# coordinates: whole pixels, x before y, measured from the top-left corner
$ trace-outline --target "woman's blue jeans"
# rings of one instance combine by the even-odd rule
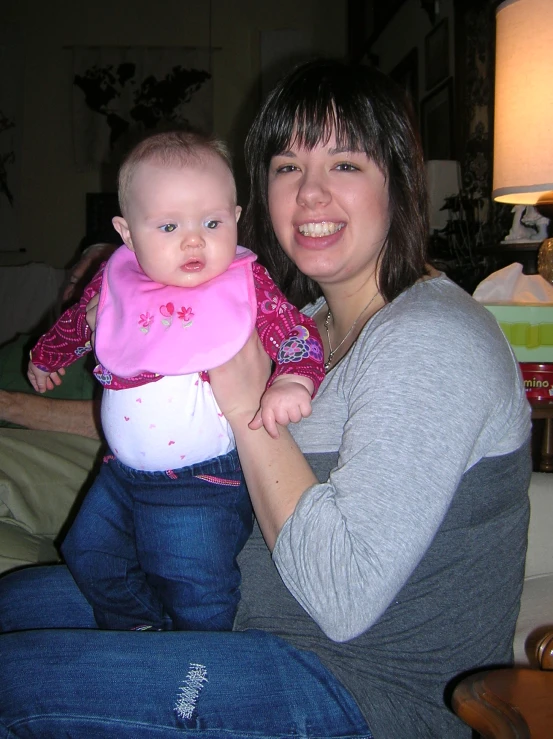
[[[174,471],[152,472],[132,469],[108,454],[62,545],[64,558],[75,580],[93,607],[98,627],[108,629],[126,629],[150,627],[156,630],[231,630],[239,598],[240,574],[236,559],[252,531],[253,512],[236,450],[228,454]]]
[[[234,739],[371,738],[371,734],[353,698],[312,653],[296,649],[278,637],[256,630],[241,632],[154,632],[102,631],[95,629],[94,613],[63,565],[30,568],[0,577],[0,631],[5,632],[0,637],[0,738],[39,739],[113,739],[174,738],[181,735],[196,739]]]

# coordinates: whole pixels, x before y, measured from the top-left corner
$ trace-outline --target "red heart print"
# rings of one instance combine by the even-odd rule
[[[171,302],[169,302],[165,305],[160,306],[160,311],[162,315],[166,317],[170,317],[173,315],[174,311],[174,304]]]

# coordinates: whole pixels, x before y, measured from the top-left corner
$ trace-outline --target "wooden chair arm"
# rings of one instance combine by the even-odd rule
[[[553,631],[550,631],[539,641],[536,647],[536,655],[542,670],[553,670]]]
[[[452,696],[452,706],[457,716],[486,739],[550,739],[553,735],[553,631],[548,633],[537,643],[536,654],[541,670],[522,668],[507,668],[483,671],[465,677],[455,686]]]

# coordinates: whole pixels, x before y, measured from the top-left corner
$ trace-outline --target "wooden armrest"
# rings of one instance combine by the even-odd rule
[[[553,672],[534,670],[523,668],[507,668],[476,673],[464,679],[455,687],[452,698],[452,705],[457,716],[487,739],[551,739],[553,720]]]
[[[486,739],[550,739],[553,733],[553,632],[548,632],[537,645],[536,654],[542,670],[522,668],[507,668],[478,672],[463,678],[455,687],[452,696],[452,706],[457,716]]]
[[[536,655],[542,670],[553,670],[553,631],[549,631],[538,643],[536,649]]]

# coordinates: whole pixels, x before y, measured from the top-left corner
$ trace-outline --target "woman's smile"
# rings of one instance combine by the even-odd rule
[[[319,238],[333,234],[342,229],[346,225],[343,223],[336,223],[324,221],[320,222],[301,224],[298,229],[302,235]]]
[[[311,222],[298,226],[295,237],[296,242],[303,248],[309,250],[323,250],[333,246],[341,240],[346,226],[343,222],[339,223],[324,221],[322,222]]]

